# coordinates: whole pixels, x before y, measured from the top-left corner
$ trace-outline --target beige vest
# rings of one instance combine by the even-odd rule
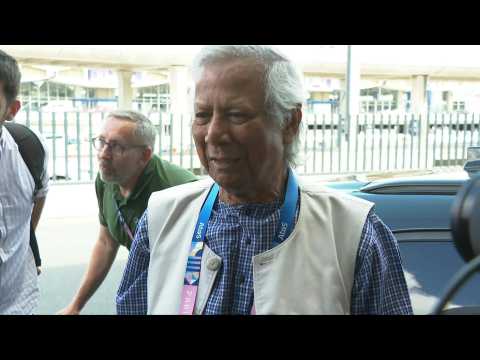
[[[298,220],[290,236],[279,245],[253,258],[254,301],[256,314],[349,314],[357,250],[366,218],[373,204],[369,202],[331,190],[319,184],[308,183],[299,178],[300,196],[300,210]],[[179,314],[183,282],[191,240],[201,207],[212,183],[211,178],[201,181],[182,185],[153,193],[148,203],[148,227],[150,250],[150,260],[148,272],[148,314]],[[202,259],[200,279],[194,313],[199,314],[203,313],[222,259],[205,246]]]

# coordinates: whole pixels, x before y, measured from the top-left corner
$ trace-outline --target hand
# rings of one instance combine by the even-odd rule
[[[37,275],[40,275],[42,271],[40,266],[38,266],[37,269]]]
[[[65,308],[57,312],[56,315],[78,315],[80,314],[80,310],[79,310],[72,305],[72,303]]]

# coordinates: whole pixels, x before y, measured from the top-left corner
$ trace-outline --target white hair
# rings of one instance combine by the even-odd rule
[[[192,72],[193,78],[196,84],[200,79],[204,68],[208,65],[234,59],[244,59],[252,60],[263,67],[264,71],[264,81],[265,111],[269,119],[275,121],[281,130],[284,128],[292,118],[292,110],[296,109],[300,109],[305,98],[301,76],[291,61],[276,49],[267,46],[251,45],[217,45],[204,47],[195,58],[192,65]],[[286,146],[285,151],[285,158],[288,163],[293,166],[297,166],[297,159],[300,143],[301,122],[299,129],[292,143]]]

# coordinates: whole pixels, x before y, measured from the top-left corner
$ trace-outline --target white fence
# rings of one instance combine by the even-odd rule
[[[304,114],[303,125],[301,136],[302,143],[299,155],[302,164],[296,170],[301,174],[339,174],[418,169],[429,169],[439,166],[462,166],[466,158],[467,146],[480,145],[479,129],[480,121],[478,114],[447,113],[431,113],[422,115],[404,114],[361,114],[350,119],[341,119],[339,115],[328,115]],[[94,181],[98,169],[94,151],[90,140],[97,135],[98,127],[106,113],[90,112],[22,112],[15,117],[17,122],[22,123],[42,133],[49,147],[49,171],[53,181],[82,182]],[[191,120],[189,116],[164,113],[148,114],[158,131],[155,152],[162,158],[199,174],[202,170],[191,135]]]

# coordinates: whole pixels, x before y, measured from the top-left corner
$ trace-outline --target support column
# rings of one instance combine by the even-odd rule
[[[182,151],[188,147],[190,143],[190,128],[189,128],[192,105],[189,101],[188,89],[189,83],[188,68],[185,66],[176,66],[170,67],[170,111],[172,118],[171,130],[172,136],[172,149],[174,162],[181,165],[185,165],[176,161],[175,155],[179,155]]]
[[[346,139],[350,145],[347,162],[347,171],[355,168],[355,163],[354,163],[358,156],[355,152],[356,143],[358,134],[357,117],[360,106],[360,64],[356,47],[350,44],[347,49],[347,58],[346,81],[345,83],[346,87],[345,101],[346,99],[344,118],[346,121]]]
[[[415,114],[419,114],[426,111],[427,109],[426,92],[428,77],[427,75],[417,75],[412,77],[412,86],[411,107],[411,111]]]
[[[428,127],[427,116],[428,118],[427,109],[427,104],[426,93],[428,77],[427,75],[417,75],[412,78],[412,107],[411,107],[414,117],[418,124],[419,132],[416,136],[418,136],[419,145],[417,158],[418,160],[418,168],[431,168],[433,164],[427,163],[427,141]]]
[[[347,102],[346,111],[347,119],[351,115],[356,116],[359,112],[360,88],[360,64],[355,46],[350,45],[348,48],[348,57],[346,77],[346,100]]]
[[[132,109],[132,105],[133,91],[131,81],[132,75],[132,71],[120,70],[117,72],[118,76],[118,108],[121,109],[128,110]]]

